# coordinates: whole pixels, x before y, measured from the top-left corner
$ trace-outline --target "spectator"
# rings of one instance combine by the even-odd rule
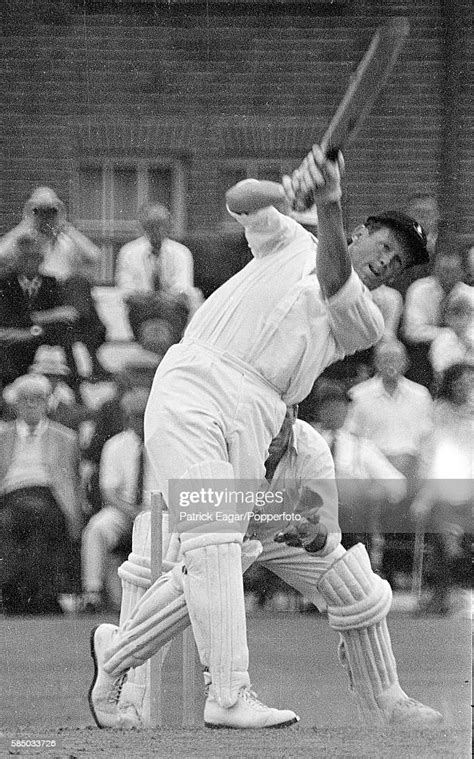
[[[433,341],[446,327],[445,317],[450,298],[459,291],[468,287],[463,281],[465,277],[464,260],[460,251],[453,251],[439,247],[436,252],[433,274],[412,283],[408,289],[406,296],[403,330],[411,362],[411,370],[408,377],[430,389],[433,381],[433,372],[429,357],[429,350]]]
[[[121,290],[128,309],[130,325],[136,339],[140,341],[140,330],[142,323],[150,319],[162,319],[171,323],[173,330],[173,342],[179,341],[189,316],[195,311],[202,299],[200,292],[194,287],[192,254],[186,247],[169,238],[170,216],[168,209],[157,203],[149,203],[142,207],[139,220],[144,235],[126,244],[120,251],[117,259],[116,284]]]
[[[417,470],[420,452],[424,438],[431,431],[432,419],[432,399],[427,389],[405,378],[407,359],[406,350],[401,342],[380,342],[375,348],[375,363],[376,373],[374,377],[352,388],[349,392],[353,401],[347,423],[349,430],[372,441],[396,468],[412,481]]]
[[[27,375],[18,378],[4,392],[8,402],[16,405],[17,419],[0,428],[0,524],[4,553],[2,585],[4,607],[10,613],[48,613],[60,611],[57,598],[59,592],[66,590],[67,577],[74,579],[74,542],[79,539],[83,517],[83,504],[79,473],[79,449],[76,435],[70,430],[46,419],[47,402],[51,389],[50,382],[43,376]]]
[[[465,364],[455,364],[446,370],[435,407],[435,425],[422,459],[421,473],[423,483],[412,505],[412,514],[426,532],[432,548],[430,581],[433,593],[426,603],[420,603],[419,612],[445,615],[451,610],[450,598],[453,564],[463,553],[463,538],[468,553],[470,542],[466,533],[472,532],[471,516],[473,503],[472,470],[473,453],[472,436],[474,366]]]
[[[79,434],[82,425],[91,418],[92,411],[85,405],[77,402],[74,393],[64,380],[69,373],[69,369],[64,361],[61,348],[50,346],[41,346],[37,351],[34,362],[30,368],[31,373],[44,376],[49,380],[52,389],[48,399],[47,408],[48,418],[73,430]]]
[[[40,273],[43,255],[37,238],[30,235],[24,235],[16,239],[16,249],[17,253],[14,266],[9,273],[0,278],[0,341],[2,348],[0,363],[0,379],[4,385],[12,382],[18,377],[27,372],[39,345],[46,344],[57,344],[66,345],[70,343],[72,326],[79,318],[77,310],[64,302],[64,296],[56,279]]]
[[[435,375],[435,388],[441,382],[442,376],[448,367],[461,363],[474,363],[474,288],[466,287],[453,294],[446,307],[445,318],[446,327],[433,341],[430,348],[429,356]]]
[[[100,484],[103,496],[104,507],[91,518],[83,533],[82,541],[83,611],[92,612],[99,611],[104,607],[105,599],[104,588],[106,563],[108,554],[122,545],[126,545],[130,551],[133,522],[137,514],[146,504],[149,508],[149,480],[150,474],[146,465],[143,441],[143,419],[149,393],[143,388],[136,388],[125,393],[120,402],[126,429],[108,440],[103,447],[100,464]]]
[[[373,291],[372,296],[374,301],[379,308],[384,319],[385,328],[384,335],[384,339],[396,339],[398,334],[401,319],[403,312],[403,299],[400,293],[395,288],[383,285]]]
[[[83,452],[84,476],[86,483],[87,497],[94,513],[99,511],[103,505],[99,482],[99,468],[102,451],[107,440],[124,430],[124,423],[121,405],[121,401],[124,394],[136,387],[143,387],[149,391],[156,369],[156,363],[147,359],[143,362],[135,362],[126,364],[115,376],[112,388],[113,395],[101,405],[96,412],[93,422],[94,428],[88,445]]]
[[[79,375],[72,350],[73,341],[82,342],[88,349],[92,364],[92,380],[107,380],[109,376],[97,357],[97,349],[105,342],[106,330],[97,313],[91,291],[90,279],[94,265],[100,260],[101,252],[86,236],[81,233],[67,220],[65,207],[54,191],[47,187],[37,187],[24,206],[23,221],[0,240],[0,260],[13,266],[16,240],[25,234],[34,234],[38,239],[44,258],[41,269],[42,274],[56,278],[64,286],[65,302],[73,306],[78,312],[78,317],[73,326],[73,339],[65,346],[67,361],[73,375]]]
[[[372,441],[362,436],[360,432],[352,432],[344,427],[349,409],[350,399],[341,385],[333,382],[322,381],[317,390],[317,422],[313,424],[328,444],[333,458],[338,485],[339,501],[339,519],[343,536],[343,546],[348,548],[360,541],[365,542],[370,553],[372,562],[380,569],[380,558],[381,542],[380,535],[384,503],[399,504],[406,494],[406,480],[403,474],[395,468]]]

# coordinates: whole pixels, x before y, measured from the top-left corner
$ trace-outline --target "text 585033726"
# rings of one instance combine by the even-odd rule
[[[0,736],[0,748],[2,748],[10,751],[14,750],[21,754],[21,750],[33,749],[37,752],[53,750],[57,750],[62,748],[62,740],[56,737],[52,738],[48,738],[36,736],[17,735],[17,736],[4,736]]]

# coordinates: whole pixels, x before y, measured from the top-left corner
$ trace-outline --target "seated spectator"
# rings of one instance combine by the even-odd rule
[[[415,520],[421,524],[432,547],[431,569],[428,573],[433,595],[425,602],[421,602],[418,609],[420,613],[445,615],[451,611],[450,592],[453,581],[453,565],[458,558],[469,555],[473,505],[472,464],[474,456],[472,431],[473,409],[474,366],[465,364],[455,364],[446,370],[435,406],[435,426],[424,450],[420,470],[423,483],[412,505],[411,510]],[[466,563],[465,579],[469,577],[469,568]]]
[[[465,277],[464,259],[461,251],[454,251],[440,246],[435,253],[433,275],[414,281],[407,290],[404,313],[403,326],[404,339],[407,345],[411,366],[407,377],[431,389],[433,378],[433,372],[429,357],[429,350],[434,339],[446,329],[446,310],[451,297],[456,293],[469,287],[462,281]]]
[[[77,402],[74,393],[64,380],[69,375],[69,370],[62,356],[62,349],[55,346],[41,346],[37,351],[34,362],[30,368],[32,374],[45,376],[51,384],[51,393],[48,398],[47,407],[47,417],[73,430],[79,434],[81,425],[91,418],[92,412],[85,404]]]
[[[116,271],[116,285],[122,292],[128,311],[131,329],[136,339],[140,340],[140,328],[143,322],[150,319],[163,319],[171,324],[173,331],[173,342],[179,341],[186,325],[189,315],[193,313],[202,301],[202,294],[194,287],[192,255],[188,248],[169,238],[170,216],[168,209],[157,203],[145,204],[140,213],[140,223],[143,235],[125,245],[119,252]]]
[[[432,417],[432,399],[427,389],[420,385],[409,380],[404,376],[408,367],[406,350],[402,343],[393,341],[379,343],[375,348],[375,363],[376,373],[374,377],[353,387],[349,392],[352,402],[347,422],[348,429],[355,434],[360,435],[372,441],[394,466],[413,482],[418,468],[418,461],[424,437],[431,431]]]
[[[73,375],[79,375],[72,350],[73,342],[82,342],[89,351],[92,365],[92,380],[107,380],[109,376],[97,357],[97,349],[105,342],[106,330],[97,313],[91,291],[90,281],[94,267],[101,257],[101,251],[90,240],[67,221],[64,203],[59,199],[54,191],[47,187],[37,187],[24,206],[23,218],[20,224],[4,236],[0,241],[0,259],[6,264],[14,265],[16,240],[25,234],[32,234],[38,238],[44,258],[41,269],[41,274],[53,277],[59,281],[64,288],[65,302],[73,306],[78,312],[78,317],[74,323],[72,339],[65,346],[67,361]]]
[[[89,444],[83,451],[87,497],[94,513],[99,511],[103,505],[99,482],[99,468],[102,451],[107,440],[124,430],[124,421],[122,412],[121,401],[125,393],[135,388],[145,388],[149,393],[157,365],[155,355],[125,365],[114,377],[113,396],[104,402],[95,413],[93,421],[93,431]]]
[[[11,271],[0,279],[0,343],[2,347],[0,358],[0,381],[5,385],[11,383],[18,377],[26,373],[34,358],[37,349],[41,344],[69,346],[71,339],[71,331],[79,316],[78,311],[72,306],[65,304],[63,292],[58,282],[55,278],[40,273],[43,256],[38,239],[30,235],[23,235],[16,240],[16,258]]]
[[[126,429],[108,440],[103,447],[100,464],[100,484],[103,496],[104,507],[90,519],[83,533],[82,542],[83,611],[92,612],[103,609],[105,604],[104,590],[107,555],[120,546],[126,546],[128,552],[131,548],[131,538],[134,519],[143,507],[149,507],[150,475],[146,462],[143,440],[143,419],[149,393],[143,388],[136,388],[125,393],[120,402]]]
[[[79,472],[79,449],[76,435],[70,430],[47,419],[46,410],[51,387],[44,376],[27,375],[18,378],[4,392],[8,402],[16,406],[17,420],[0,427],[0,520],[1,542],[4,552],[1,581],[4,607],[8,613],[59,613],[58,594],[72,589],[69,583],[75,581],[74,546],[80,535],[83,519],[83,503]]]
[[[170,321],[162,319],[148,319],[140,325],[139,342],[143,349],[142,360],[148,360],[150,365],[154,365],[155,370],[168,349],[175,341],[175,330]]]
[[[400,293],[395,288],[383,285],[372,291],[372,297],[381,312],[384,319],[385,329],[383,339],[396,339],[398,332],[403,311],[403,299]]]
[[[347,549],[360,540],[365,542],[376,566],[380,567],[380,536],[383,505],[387,503],[395,504],[400,503],[406,494],[406,480],[403,474],[393,466],[374,443],[363,436],[361,432],[351,432],[345,425],[350,403],[348,395],[340,384],[323,380],[316,390],[316,408],[317,418],[312,425],[323,437],[329,445],[334,462],[339,494],[339,519],[343,536],[343,543]]]
[[[429,353],[430,360],[435,374],[435,388],[439,387],[443,374],[452,365],[462,363],[474,364],[474,287],[467,288],[460,289],[452,295],[447,305],[445,313],[445,320],[446,328],[432,341]]]

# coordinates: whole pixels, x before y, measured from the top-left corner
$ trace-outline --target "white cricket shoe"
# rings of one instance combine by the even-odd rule
[[[421,703],[410,697],[405,697],[396,702],[390,712],[388,724],[399,727],[428,727],[440,723],[443,719],[442,714],[432,708]]]
[[[122,698],[118,705],[120,718],[120,729],[143,729],[145,726],[142,719],[141,713],[137,706],[129,701],[125,701],[125,694]]]
[[[93,629],[90,636],[90,646],[91,654],[94,664],[94,676],[88,694],[88,700],[91,712],[98,727],[103,728],[111,728],[126,729],[135,725],[128,724],[129,720],[124,720],[118,706],[122,687],[127,678],[127,671],[118,676],[112,676],[105,672],[102,665],[104,652],[110,644],[113,633],[117,630],[117,626],[110,624],[101,624]]]
[[[226,728],[242,729],[263,728],[283,728],[299,722],[299,718],[292,710],[281,710],[265,706],[248,687],[243,687],[239,690],[237,702],[230,708],[221,707],[214,698],[211,687],[204,709],[204,721],[206,727],[215,729]]]

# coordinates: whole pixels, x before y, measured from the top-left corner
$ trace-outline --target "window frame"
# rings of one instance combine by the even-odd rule
[[[93,156],[76,160],[72,174],[70,194],[73,220],[78,229],[93,240],[103,252],[96,274],[97,283],[112,284],[114,279],[116,257],[114,250],[119,242],[122,245],[139,235],[138,212],[141,206],[148,201],[150,188],[149,172],[158,169],[170,171],[170,201],[168,205],[171,213],[172,224],[171,235],[179,238],[185,235],[187,223],[186,203],[187,191],[187,174],[184,160],[177,158],[155,158],[151,159],[117,156],[113,155],[104,157]],[[114,200],[114,172],[118,169],[133,169],[137,170],[136,218],[119,221],[113,218]],[[101,207],[101,218],[92,219],[84,218],[79,214],[80,178],[80,169],[98,169],[102,170]]]

